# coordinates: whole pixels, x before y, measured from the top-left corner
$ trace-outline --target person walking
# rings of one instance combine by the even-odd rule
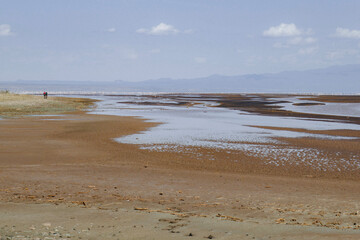
[[[44,91],[43,93],[44,99],[48,99],[47,98],[48,93]]]

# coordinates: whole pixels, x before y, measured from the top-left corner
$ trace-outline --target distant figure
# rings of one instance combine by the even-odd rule
[[[48,99],[47,98],[48,93],[44,91],[43,93],[44,99]]]

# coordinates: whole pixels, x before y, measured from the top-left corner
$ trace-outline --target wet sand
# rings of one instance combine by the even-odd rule
[[[360,209],[360,183],[356,177],[349,179],[346,172],[334,177],[303,174],[301,168],[296,169],[298,175],[289,175],[289,167],[266,168],[261,163],[261,159],[242,156],[240,165],[221,160],[222,153],[218,151],[218,161],[210,161],[205,154],[202,158],[192,158],[190,154],[141,150],[137,145],[119,144],[111,139],[141,131],[157,124],[130,117],[91,115],[77,113],[54,117],[27,117],[0,121],[0,234],[1,238],[21,236],[25,239],[59,239],[67,237],[73,239],[182,239],[186,238],[199,239],[209,238],[224,239],[359,239]]]

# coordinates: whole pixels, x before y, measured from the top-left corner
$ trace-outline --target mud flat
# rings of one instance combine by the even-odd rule
[[[117,143],[114,139],[146,131],[161,125],[155,122],[136,117],[92,115],[77,111],[57,116],[34,116],[0,120],[0,236],[4,239],[154,239],[294,239],[359,239],[360,209],[360,184],[356,169],[345,168],[335,174],[308,166],[285,164],[266,164],[262,155],[250,155],[237,149],[233,150],[208,148],[204,146],[180,146],[184,151],[156,151],[146,148],[142,149],[140,144]],[[351,152],[355,162],[357,154],[357,139],[339,139],[331,146],[332,139],[312,139],[284,138],[277,141],[288,141],[287,145],[280,145],[286,150],[290,146],[315,149],[327,148],[330,153],[338,145],[337,153]],[[317,132],[315,134],[357,137],[359,132],[351,129],[343,132],[335,130],[325,134]],[[291,129],[275,129],[279,131],[316,131],[301,128]],[[269,126],[256,125],[249,127],[263,131]],[[198,102],[192,102],[178,107],[197,106]],[[341,159],[347,159],[347,155],[335,155]]]
[[[360,126],[359,122],[360,110],[358,103],[359,96],[345,96],[308,96],[286,95],[240,94],[160,94],[156,95],[112,96],[105,97],[93,113],[123,116],[138,116],[148,121],[165,123],[145,131],[115,139],[121,143],[137,144],[141,149],[157,152],[172,152],[188,156],[179,162],[180,165],[209,170],[273,175],[280,176],[309,176],[326,178],[359,179],[360,173]],[[318,105],[319,98],[327,100]],[[329,104],[331,97],[335,100]]]

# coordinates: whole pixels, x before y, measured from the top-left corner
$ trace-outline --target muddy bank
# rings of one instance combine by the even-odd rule
[[[205,154],[202,159],[193,159],[190,154],[152,152],[141,150],[135,145],[115,143],[112,138],[144,130],[157,124],[130,117],[124,117],[78,114],[61,116],[21,118],[0,121],[0,177],[1,181],[0,188],[1,211],[0,230],[1,236],[11,237],[22,236],[32,239],[36,237],[51,237],[55,239],[69,236],[76,239],[97,239],[100,235],[110,239],[125,237],[129,239],[168,238],[182,239],[192,233],[194,239],[202,239],[211,236],[222,239],[280,238],[302,239],[304,235],[314,239],[336,239],[340,236],[350,239],[358,239],[359,214],[358,208],[360,185],[358,181],[321,179],[308,175],[300,178],[283,174],[279,171],[277,176],[272,176],[260,171],[252,159],[247,159],[244,155],[244,164],[238,163],[234,171],[235,164],[222,158],[222,153],[218,151],[218,161],[210,161]],[[253,174],[249,174],[248,169],[254,169]]]

